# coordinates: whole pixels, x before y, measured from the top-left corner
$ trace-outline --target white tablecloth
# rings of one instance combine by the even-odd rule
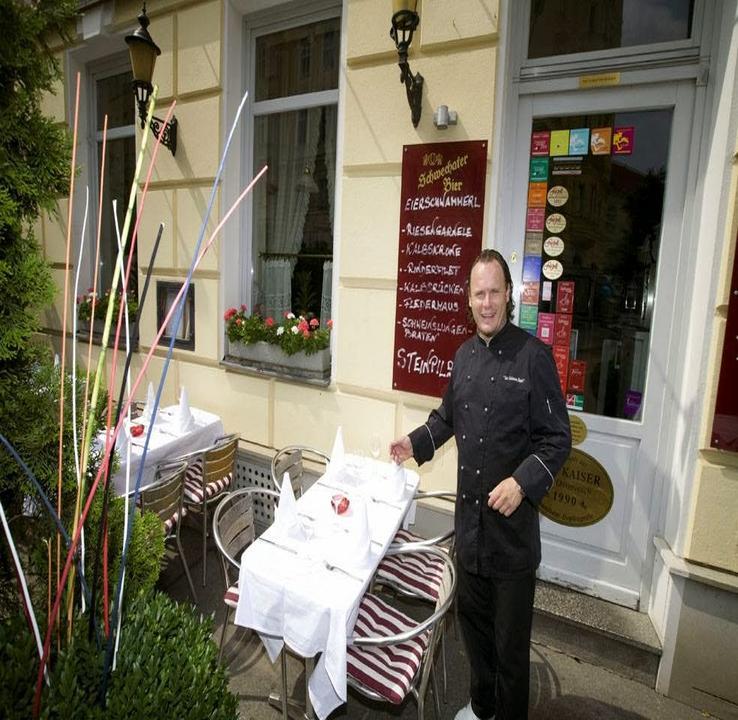
[[[178,407],[176,405],[160,409],[150,439],[140,487],[144,487],[154,481],[156,466],[162,462],[212,445],[216,439],[224,434],[223,422],[217,415],[195,408],[190,408],[195,423],[188,432],[180,433],[172,419]],[[146,423],[143,435],[131,438],[130,471],[130,490],[134,490],[148,428]],[[119,454],[120,462],[119,469],[111,478],[114,491],[119,495],[125,494],[126,488],[126,475],[128,464],[128,450],[124,446]],[[103,432],[97,439],[104,445],[105,440]]]
[[[236,624],[259,631],[272,662],[276,661],[285,641],[291,649],[304,657],[321,655],[309,680],[310,699],[316,714],[322,720],[347,699],[346,641],[355,623],[361,598],[366,591],[378,564],[414,502],[413,497],[420,481],[417,473],[405,470],[405,489],[400,498],[386,490],[382,476],[392,472],[392,465],[364,458],[365,472],[358,483],[339,470],[321,478],[297,501],[297,509],[312,537],[302,541],[287,538],[272,526],[242,554],[239,582],[240,594],[235,616]],[[356,567],[340,552],[351,526],[353,508],[360,508],[363,502],[366,508],[371,545],[370,556],[362,566]],[[341,491],[352,501],[347,515],[336,516],[331,509],[331,497]],[[345,571],[327,569],[325,558]]]

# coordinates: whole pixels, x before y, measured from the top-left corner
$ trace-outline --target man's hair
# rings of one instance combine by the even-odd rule
[[[470,295],[470,289],[471,273],[475,266],[480,263],[485,263],[498,262],[503,271],[506,287],[509,288],[510,296],[506,306],[507,319],[512,320],[515,304],[513,298],[513,284],[510,271],[507,263],[502,254],[496,250],[492,249],[484,249],[474,261],[469,272],[469,277],[467,281],[467,291]]]

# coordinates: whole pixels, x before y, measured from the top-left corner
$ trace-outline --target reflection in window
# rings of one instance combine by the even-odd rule
[[[118,252],[116,229],[112,206],[113,200],[117,200],[118,222],[123,223],[131,185],[135,171],[136,154],[135,141],[135,101],[131,90],[132,76],[130,70],[95,77],[96,129],[96,165],[98,174],[101,165],[102,137],[105,115],[108,115],[108,132],[105,163],[99,267],[97,267],[99,295],[110,288]],[[137,254],[135,249],[128,291],[135,298],[137,291]]]
[[[691,34],[694,0],[531,0],[528,53],[529,59],[642,45],[687,39]]]
[[[670,109],[616,114],[540,118],[533,120],[531,154],[531,179],[526,238],[525,261],[527,268],[542,268],[540,277],[523,276],[519,322],[551,344],[570,408],[603,415],[639,420],[644,396],[658,261],[671,119]],[[594,152],[599,137],[609,137],[611,143]],[[554,154],[554,144],[565,138],[560,154]],[[585,141],[576,154],[571,153],[579,137]],[[618,134],[630,142],[629,147],[618,140]],[[527,258],[537,256],[539,265]]]
[[[258,100],[269,99],[268,114],[261,114],[258,101],[254,109],[254,172],[267,163],[269,168],[265,181],[256,185],[253,194],[253,263],[251,308],[265,317],[280,317],[286,312],[315,315],[325,322],[331,317],[331,288],[333,245],[333,209],[336,145],[336,103],[316,105],[309,94],[333,89],[337,101],[338,18],[263,36],[256,41],[256,56],[264,61],[257,67],[256,94]],[[302,95],[296,110],[294,99],[279,113],[279,98]]]

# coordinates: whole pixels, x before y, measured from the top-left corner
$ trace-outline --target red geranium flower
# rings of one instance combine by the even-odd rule
[[[268,317],[265,321],[265,325],[268,327],[272,327],[274,325],[274,321],[272,317]]]
[[[311,328],[315,328],[319,326],[319,320],[316,318],[312,318],[309,323]]]
[[[332,329],[333,327],[333,320],[331,319],[329,319],[326,324],[329,329]]]
[[[224,313],[224,317],[225,321],[229,321],[233,316],[237,314],[237,312],[236,308],[230,308]]]

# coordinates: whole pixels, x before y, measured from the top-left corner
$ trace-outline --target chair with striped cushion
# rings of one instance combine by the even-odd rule
[[[418,720],[423,720],[425,699],[429,681],[433,681],[436,712],[440,718],[440,708],[434,680],[433,663],[445,616],[452,603],[456,588],[456,577],[453,562],[448,554],[435,547],[399,546],[388,550],[389,557],[402,556],[409,560],[413,556],[423,556],[424,560],[436,559],[443,568],[438,589],[438,595],[430,615],[422,620],[417,620],[405,614],[374,593],[367,593],[361,600],[357,619],[347,650],[347,673],[348,685],[369,698],[400,705],[410,693],[417,699]]]
[[[272,480],[278,492],[281,491],[281,483],[285,473],[289,473],[295,497],[299,497],[306,489],[304,485],[306,475],[305,462],[312,463],[319,467],[325,468],[330,461],[330,457],[321,451],[307,446],[299,445],[289,445],[278,450],[271,461],[271,472]]]
[[[181,456],[176,460],[187,460],[188,466],[185,487],[185,505],[189,512],[200,515],[202,530],[202,586],[206,586],[207,567],[208,504],[220,499],[222,494],[230,488],[235,474],[239,435],[231,434],[217,439],[212,446]]]
[[[219,660],[222,655],[225,635],[232,611],[237,605],[239,597],[238,578],[240,570],[240,558],[243,552],[256,538],[259,515],[268,523],[268,517],[273,517],[273,508],[280,495],[275,491],[258,487],[248,487],[231,492],[221,499],[214,512],[212,526],[215,542],[220,554],[221,564],[226,591],[224,597],[226,611],[220,641]],[[272,508],[272,512],[268,513],[265,508]]]
[[[197,597],[185,555],[180,538],[180,532],[181,520],[188,514],[183,502],[184,494],[184,488],[187,466],[187,462],[176,462],[158,466],[156,474],[156,481],[140,491],[139,502],[141,512],[152,512],[158,515],[164,524],[165,534],[165,542],[174,539],[188,582],[193,600],[197,604]]]

